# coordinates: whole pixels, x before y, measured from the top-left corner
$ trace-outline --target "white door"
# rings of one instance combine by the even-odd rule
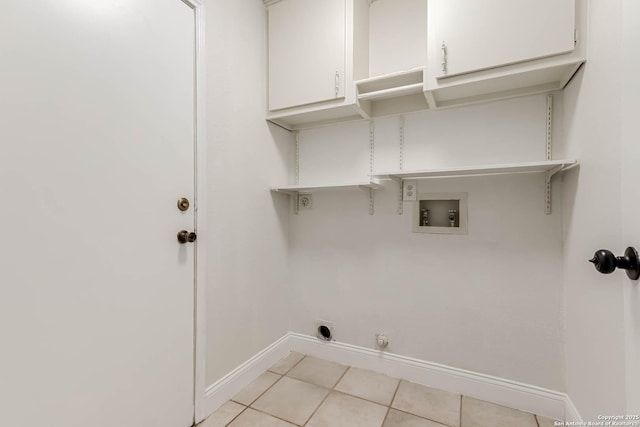
[[[269,7],[268,11],[269,81],[269,110],[274,110],[335,99],[344,98],[345,64],[345,0],[284,0]]]
[[[179,212],[176,199],[183,196],[194,202],[194,10],[180,0],[4,0],[0,2],[0,426],[95,427],[188,427],[193,420],[194,244],[179,244],[175,236],[180,229],[194,230],[194,208]]]
[[[436,76],[454,75],[568,52],[574,50],[575,8],[575,0],[428,0],[428,13],[429,66],[436,70]],[[442,59],[441,50],[444,42],[446,51],[446,73],[442,71],[441,63]]]
[[[640,251],[640,192],[638,188],[640,181],[640,109],[640,81],[637,76],[640,65],[640,53],[637,48],[640,43],[640,3],[632,0],[623,0],[622,43],[622,78],[620,83],[622,87],[621,119],[622,129],[621,136],[622,218],[623,245],[621,245],[619,252],[623,251],[626,246],[633,246]],[[624,281],[624,307],[626,374],[627,414],[640,415],[640,281],[629,280],[624,274],[620,273]]]

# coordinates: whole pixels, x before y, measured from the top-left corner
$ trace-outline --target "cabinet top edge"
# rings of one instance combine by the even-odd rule
[[[417,67],[412,69],[399,71],[391,73],[369,77],[357,80],[354,81],[354,84],[358,85],[381,81],[388,80],[398,77],[413,75],[422,75],[426,69],[426,67]]]
[[[280,2],[284,0],[263,0],[264,5],[267,7]],[[366,0],[368,3],[370,5],[376,1],[377,0]]]

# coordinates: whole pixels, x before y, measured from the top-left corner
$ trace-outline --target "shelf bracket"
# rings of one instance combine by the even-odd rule
[[[369,213],[370,215],[374,215],[375,198],[374,193],[375,195],[375,190],[372,188],[370,188],[369,191]]]
[[[547,215],[551,213],[551,180],[554,175],[561,171],[565,169],[565,165],[560,165],[553,169],[545,172],[545,177],[546,199],[546,210],[545,212]]]
[[[436,109],[438,106],[433,93],[432,91],[425,91],[424,94],[426,100],[430,109]]]
[[[399,170],[402,171],[404,170],[403,160],[404,154],[404,116],[400,115],[399,118]],[[401,178],[396,182],[398,182],[398,214],[401,215],[403,214],[403,204],[404,206],[403,197],[403,183]]]
[[[551,160],[552,156],[552,130],[553,102],[553,97],[550,93],[547,97],[546,112],[546,160]],[[561,165],[549,171],[545,172],[545,214],[551,214],[551,179],[555,173],[563,169],[564,165]]]

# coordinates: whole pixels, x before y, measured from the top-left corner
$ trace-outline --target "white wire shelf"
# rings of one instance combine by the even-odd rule
[[[302,185],[284,186],[272,187],[270,191],[286,193],[286,194],[293,195],[300,193],[311,193],[324,190],[347,189],[376,189],[380,187],[380,183],[377,178],[373,178],[368,181],[355,182],[322,184],[314,185]]]
[[[552,175],[575,165],[579,162],[575,160],[547,160],[545,161],[512,163],[456,167],[436,169],[431,169],[408,171],[390,171],[380,172],[372,174],[372,178],[383,179],[407,179],[461,177],[468,176],[487,175],[510,174],[525,173],[548,172]]]

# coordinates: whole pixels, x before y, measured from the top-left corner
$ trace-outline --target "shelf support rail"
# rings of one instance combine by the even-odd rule
[[[299,186],[299,151],[300,133],[296,131],[295,136],[295,184]],[[297,215],[299,214],[299,192],[296,192],[294,197],[291,198],[294,204],[294,214]]]
[[[553,104],[553,95],[549,94],[547,97],[546,114],[546,160],[552,160],[552,126]],[[562,165],[546,172],[545,173],[545,214],[551,214],[551,180],[554,174],[563,169],[564,165]]]
[[[370,176],[373,174],[374,166],[374,155],[375,133],[375,123],[371,119],[369,129],[369,154],[370,168],[369,172]],[[375,201],[374,197],[375,192],[374,188],[369,188],[369,214],[372,215],[374,214],[374,209]]]
[[[399,118],[399,170],[402,171],[404,170],[403,160],[404,152],[404,116],[400,115]],[[401,215],[403,214],[403,180],[399,178],[398,183],[399,187],[398,196],[398,214]]]

